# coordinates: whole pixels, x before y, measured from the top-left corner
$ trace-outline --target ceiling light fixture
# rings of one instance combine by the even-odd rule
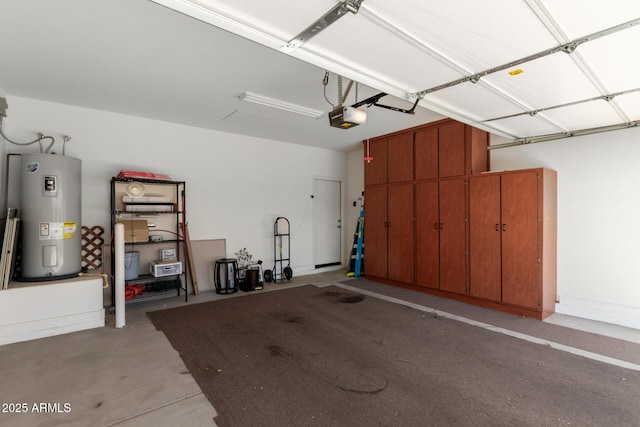
[[[324,115],[324,111],[317,110],[280,100],[249,92],[246,92],[239,96],[240,100],[274,108],[318,119]]]

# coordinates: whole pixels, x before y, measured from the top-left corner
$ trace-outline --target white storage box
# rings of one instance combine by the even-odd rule
[[[152,261],[150,264],[150,273],[155,277],[162,277],[166,276],[182,274],[182,262],[176,261],[165,261],[167,262],[159,261]]]

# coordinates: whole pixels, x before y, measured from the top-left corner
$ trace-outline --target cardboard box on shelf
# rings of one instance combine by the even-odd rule
[[[148,225],[146,220],[125,220],[118,222],[124,225],[124,235],[125,243],[137,243],[148,242],[149,238]]]

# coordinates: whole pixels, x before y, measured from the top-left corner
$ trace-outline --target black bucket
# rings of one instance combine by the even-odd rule
[[[245,277],[240,286],[241,290],[246,292],[255,290],[258,285],[259,281],[259,269],[246,269],[245,272]]]

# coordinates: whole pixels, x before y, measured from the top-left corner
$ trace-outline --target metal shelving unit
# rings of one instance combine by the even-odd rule
[[[145,241],[125,241],[125,251],[139,251],[139,276],[125,281],[125,290],[129,287],[143,287],[143,291],[125,302],[132,303],[179,296],[184,292],[185,303],[188,299],[187,286],[188,280],[186,264],[186,248],[184,228],[186,223],[185,182],[140,178],[122,178],[112,177],[111,182],[111,273],[112,284],[115,268],[113,237],[116,223],[137,220],[147,220],[149,238]],[[157,277],[151,274],[148,267],[151,262],[160,260],[162,249],[175,249],[176,261],[183,262],[180,274],[170,274]],[[127,203],[123,201],[123,196],[127,196],[127,188],[133,184],[144,186],[144,196]],[[164,197],[162,202],[148,201],[149,197]],[[112,289],[111,304],[115,306],[115,294]]]

